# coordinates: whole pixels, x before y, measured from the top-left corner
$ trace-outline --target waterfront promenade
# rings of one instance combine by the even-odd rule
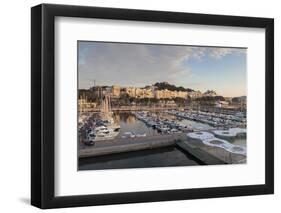
[[[197,107],[199,106],[189,106],[185,107],[173,106],[164,106],[166,107],[160,106],[119,106],[117,107],[111,107],[111,110],[114,111],[118,111],[122,112],[122,111],[126,112],[133,111],[156,111],[175,110],[182,110],[180,111],[189,110],[193,110],[218,113],[233,115],[239,111],[241,111],[237,108],[223,108],[219,107],[203,106]],[[85,108],[81,111],[79,112],[88,112],[97,113],[101,112],[101,109],[98,107],[94,108]]]
[[[184,152],[186,152],[190,154],[196,158],[201,162],[208,165],[225,164],[229,164],[242,163],[246,162],[246,156],[238,154],[231,153],[221,148],[217,147],[211,147],[204,144],[200,142],[195,142],[190,140],[186,137],[186,133],[176,133],[178,134],[166,135],[161,135],[145,137],[135,138],[124,138],[109,140],[100,141],[96,142],[94,146],[85,146],[80,144],[79,154],[79,158],[84,158],[118,154],[123,153],[143,150],[154,149],[171,146],[175,146],[179,148]]]
[[[159,135],[142,137],[128,138],[122,138],[107,140],[97,141],[94,146],[86,146],[82,144],[80,144],[79,155],[80,158],[87,157],[92,157],[110,154],[113,154],[125,152],[142,150],[162,147],[175,145],[176,141],[181,139],[180,138],[184,135],[182,134],[173,134],[169,135]]]

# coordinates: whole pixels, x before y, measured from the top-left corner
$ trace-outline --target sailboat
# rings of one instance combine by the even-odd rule
[[[116,123],[115,122],[113,118],[113,113],[111,109],[110,96],[106,95],[102,101],[102,106],[100,115],[101,119],[105,125],[109,128],[113,129],[114,131],[116,130],[120,130],[120,125]]]
[[[114,119],[113,118],[113,113],[111,109],[110,98],[110,97],[106,95],[103,99],[102,101],[102,105],[101,110],[100,117],[102,125],[94,128],[89,134],[89,136],[88,134],[89,140],[94,141],[104,140],[113,139],[119,134],[120,126],[119,124],[115,123]]]

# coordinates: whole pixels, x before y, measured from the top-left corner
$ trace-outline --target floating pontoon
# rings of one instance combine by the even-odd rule
[[[246,148],[241,146],[235,145],[232,144],[225,140],[217,138],[211,133],[207,132],[192,132],[194,133],[189,133],[188,132],[187,137],[191,139],[200,141],[204,143],[205,145],[214,147],[218,147],[222,148],[227,151],[236,154],[246,155]]]
[[[216,136],[223,139],[234,139],[238,137],[246,137],[246,129],[242,128],[231,128],[227,130],[214,130],[212,131],[215,135]]]

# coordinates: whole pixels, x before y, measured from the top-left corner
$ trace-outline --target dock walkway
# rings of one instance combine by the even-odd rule
[[[231,153],[219,147],[214,147],[208,146],[199,141],[191,140],[187,138],[186,133],[177,133],[170,135],[160,135],[143,137],[135,138],[124,138],[109,140],[105,140],[96,142],[94,146],[86,146],[80,145],[79,154],[79,158],[94,157],[127,152],[144,150],[170,146],[176,146],[187,152],[205,164],[210,165],[225,164],[229,164],[242,163],[246,162],[246,156],[238,154]]]
[[[165,135],[149,136],[144,137],[128,138],[122,138],[118,139],[108,140],[97,141],[94,146],[89,147],[80,145],[79,156],[81,158],[88,157],[92,157],[104,155],[109,154],[113,154],[125,152],[142,150],[162,147],[175,145],[177,140],[179,140],[184,134],[180,133],[182,134]]]

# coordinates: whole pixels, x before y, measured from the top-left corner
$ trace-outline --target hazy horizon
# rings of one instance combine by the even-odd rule
[[[78,61],[79,89],[88,89],[93,86],[95,81],[96,85],[107,86],[118,85],[122,87],[133,86],[138,87],[142,87],[154,84],[157,82],[167,82],[174,85],[195,90],[199,90],[203,93],[208,90],[215,90],[218,95],[222,95],[226,97],[247,96],[246,87],[246,48],[240,48],[209,47],[195,46],[184,46],[149,44],[121,43],[78,41]]]

